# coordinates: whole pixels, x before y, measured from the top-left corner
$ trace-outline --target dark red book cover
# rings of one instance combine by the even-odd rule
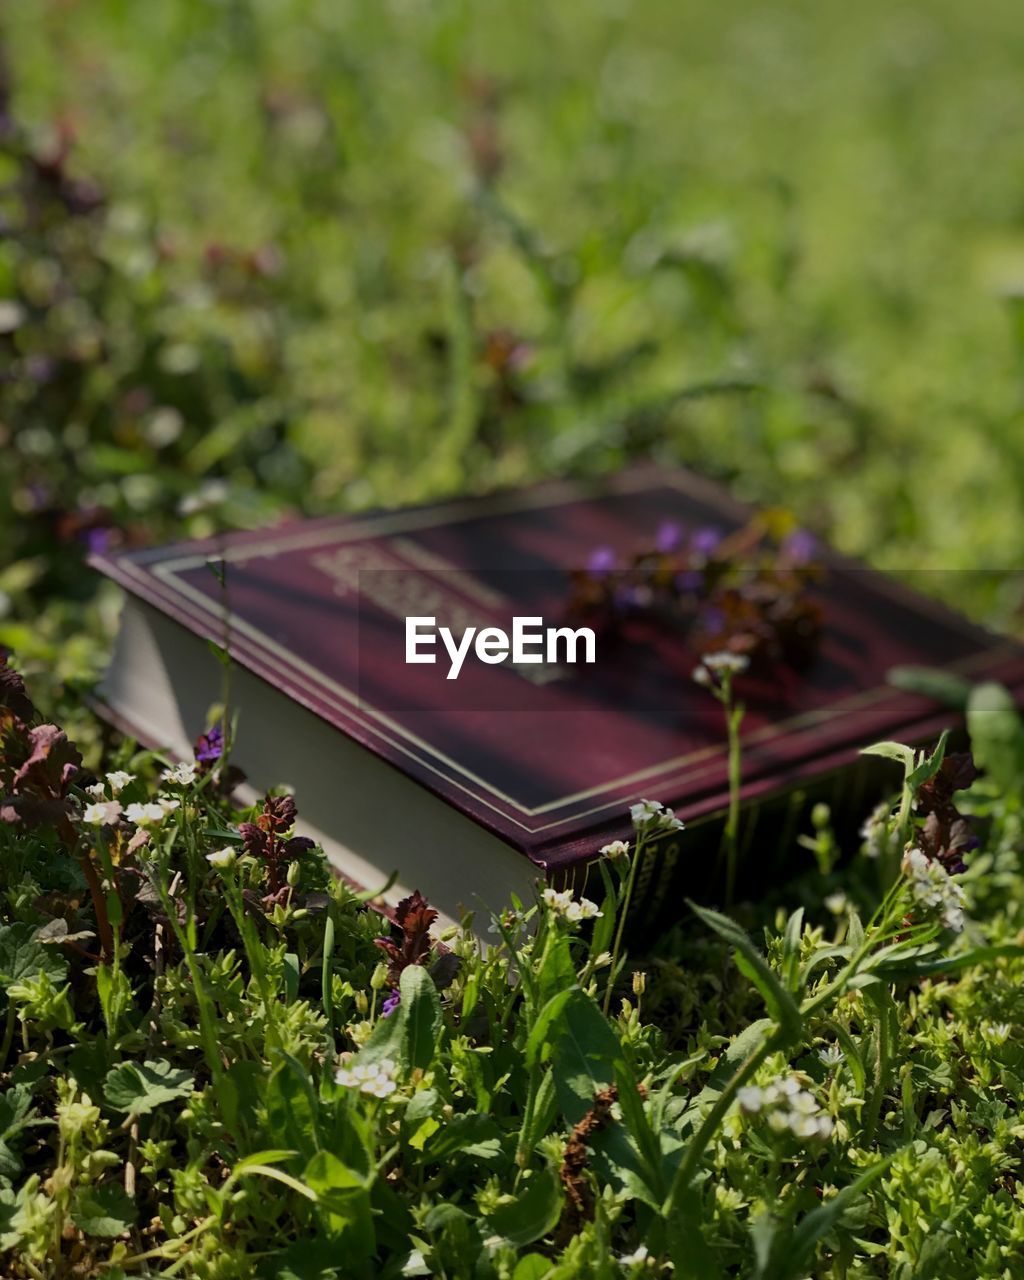
[[[405,616],[426,615],[457,627],[509,624],[512,615],[540,615],[548,625],[564,624],[569,570],[582,568],[597,545],[628,551],[649,541],[662,521],[734,529],[750,514],[713,486],[687,472],[644,469],[598,484],[550,484],[507,494],[356,518],[328,518],[95,560],[96,566],[128,590],[200,635],[229,646],[233,658],[550,870],[593,855],[598,843],[626,827],[628,805],[641,797],[662,800],[689,823],[723,809],[728,791],[722,709],[690,676],[699,655],[687,649],[685,638],[662,629],[598,639],[602,651],[595,666],[568,666],[540,681],[532,671],[468,660],[457,681],[447,681],[444,650],[435,666],[405,663]],[[883,576],[826,552],[827,573],[820,589],[824,626],[818,657],[799,678],[744,681],[743,763],[745,798],[765,796],[853,762],[861,746],[886,737],[920,742],[949,719],[932,702],[888,686],[885,673],[896,664],[928,664],[1015,685],[1024,678],[1021,650]],[[224,563],[223,575],[210,572],[210,560]]]

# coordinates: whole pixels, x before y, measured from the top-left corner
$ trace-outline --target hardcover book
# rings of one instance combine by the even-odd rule
[[[230,653],[229,702],[239,726],[234,758],[255,790],[286,783],[295,791],[304,831],[318,839],[341,872],[371,890],[397,872],[390,900],[418,887],[450,919],[465,909],[501,909],[513,891],[527,901],[538,879],[571,881],[606,842],[629,835],[629,805],[650,797],[675,809],[688,828],[665,841],[639,877],[639,917],[652,923],[677,901],[677,878],[708,862],[699,831],[711,831],[728,803],[728,762],[721,706],[691,676],[700,656],[685,634],[639,616],[597,636],[596,661],[526,663],[467,658],[453,680],[446,652],[435,635],[437,662],[408,662],[408,618],[428,619],[456,635],[474,626],[510,629],[513,617],[567,626],[572,577],[594,561],[595,548],[627,556],[658,529],[735,531],[751,514],[714,486],[688,472],[643,469],[600,483],[547,484],[518,492],[355,518],[328,518],[93,560],[126,594],[120,634],[100,696],[113,722],[140,741],[186,759],[224,689],[225,668],[209,642]],[[782,821],[795,812],[786,796],[826,793],[837,803],[865,803],[858,749],[881,738],[925,743],[951,719],[937,704],[888,685],[885,673],[896,664],[924,664],[1017,686],[1024,682],[1021,650],[889,579],[824,550],[816,606],[821,622],[813,656],[800,670],[752,670],[739,683],[746,709],[742,732],[746,843],[755,859],[758,814]]]

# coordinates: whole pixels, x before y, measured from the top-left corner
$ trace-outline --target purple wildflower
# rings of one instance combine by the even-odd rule
[[[811,561],[817,552],[818,546],[817,541],[812,534],[802,529],[797,529],[786,538],[782,544],[781,551],[786,560],[794,565],[800,566],[805,565]]]
[[[707,526],[697,529],[693,534],[690,541],[690,547],[692,551],[699,555],[706,557],[713,555],[722,541],[723,537],[722,532],[716,527]]]
[[[381,1008],[381,1017],[389,1017],[399,1006],[401,1002],[401,996],[398,988],[393,988],[390,993],[385,999]]]
[[[689,569],[680,573],[676,576],[674,584],[677,590],[683,592],[694,592],[699,591],[704,581],[704,574],[699,570]]]
[[[668,554],[677,550],[682,543],[683,531],[678,522],[667,520],[660,524],[656,537],[656,549],[663,554]]]
[[[215,725],[199,736],[195,743],[194,754],[196,761],[202,764],[210,764],[220,759],[223,753],[224,744],[222,727]]]
[[[603,577],[615,567],[616,557],[613,549],[603,546],[595,549],[588,558],[587,571],[593,577]]]
[[[103,526],[96,526],[87,530],[83,536],[89,552],[94,555],[104,554],[110,549],[112,536],[112,532],[110,528]]]

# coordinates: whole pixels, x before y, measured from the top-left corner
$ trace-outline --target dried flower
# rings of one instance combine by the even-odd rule
[[[391,986],[398,987],[402,971],[412,965],[424,963],[432,953],[433,944],[429,930],[439,914],[429,904],[420,892],[417,890],[399,902],[395,910],[394,922],[401,934],[400,941],[396,942],[389,938],[374,938],[374,944],[384,952],[388,959],[387,980]]]
[[[314,842],[307,837],[288,836],[297,819],[297,808],[293,795],[275,796],[268,794],[255,821],[240,823],[238,829],[243,839],[243,846],[246,854],[255,858],[267,867],[269,897],[277,894],[283,887],[282,868],[303,852],[314,847]]]

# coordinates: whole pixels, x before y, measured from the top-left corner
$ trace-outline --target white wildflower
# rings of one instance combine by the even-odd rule
[[[712,687],[713,681],[713,676],[706,666],[701,664],[694,668],[691,674],[692,679],[699,685],[706,688]]]
[[[344,1087],[357,1088],[360,1092],[383,1099],[393,1093],[398,1087],[394,1078],[396,1071],[396,1065],[391,1059],[384,1059],[376,1063],[339,1066],[335,1074],[335,1081]]]
[[[135,775],[122,771],[114,771],[106,775],[106,781],[110,788],[112,794],[116,796],[130,783],[135,780]]]
[[[891,848],[894,838],[892,815],[892,806],[888,801],[878,804],[860,828],[860,835],[863,842],[862,851],[867,858],[876,859]]]
[[[640,1244],[632,1253],[621,1255],[618,1260],[620,1265],[627,1268],[640,1265],[645,1265],[649,1257],[649,1252],[646,1246]]]
[[[737,1098],[741,1110],[749,1115],[760,1115],[771,1131],[779,1135],[788,1134],[801,1140],[826,1139],[833,1133],[833,1121],[823,1111],[814,1095],[794,1075],[779,1078],[763,1087],[749,1086],[738,1091]]]
[[[820,1062],[827,1068],[831,1069],[836,1067],[843,1061],[844,1055],[838,1044],[834,1044],[818,1051],[817,1056]]]
[[[166,784],[187,787],[194,783],[196,776],[196,766],[191,763],[181,763],[169,769],[165,770],[162,776],[162,781]]]
[[[730,675],[741,674],[749,668],[749,659],[746,655],[725,651],[719,651],[702,656],[703,666],[716,675]]]
[[[221,870],[230,868],[234,865],[237,859],[237,852],[232,846],[226,846],[222,848],[206,855],[207,861],[214,867]]]
[[[630,807],[630,814],[636,832],[654,832],[680,830],[686,825],[660,802],[649,800],[642,800]]]
[[[953,932],[961,932],[964,927],[965,918],[963,909],[965,898],[962,888],[952,880],[938,861],[930,859],[919,849],[911,848],[905,856],[903,863],[911,894],[915,902],[925,915],[939,920],[945,928]]]
[[[983,1029],[983,1033],[987,1039],[998,1045],[1004,1044],[1010,1036],[1013,1027],[1007,1023],[1000,1023],[998,1024],[987,1024]]]
[[[84,788],[86,794],[95,800],[100,801],[105,799],[106,793],[105,785],[101,782],[97,782]]]
[[[571,890],[559,891],[547,886],[542,893],[542,901],[556,914],[561,916],[570,923],[578,923],[584,920],[601,917],[602,913],[595,903],[585,898],[575,900]]]
[[[630,846],[626,841],[619,839],[602,846],[599,850],[600,855],[610,859],[616,859],[628,855]]]
[[[842,892],[837,892],[827,896],[824,900],[824,904],[828,911],[836,916],[840,915],[846,910],[848,903],[847,896]]]
[[[111,825],[117,821],[122,812],[121,805],[116,801],[111,800],[90,804],[86,806],[82,816],[85,823],[96,826]]]
[[[163,804],[156,802],[148,803],[133,803],[128,805],[124,812],[125,819],[138,826],[149,826],[161,823],[168,816]]]
[[[160,808],[164,816],[168,816],[180,807],[180,801],[174,798],[161,795],[158,795],[156,803]]]

